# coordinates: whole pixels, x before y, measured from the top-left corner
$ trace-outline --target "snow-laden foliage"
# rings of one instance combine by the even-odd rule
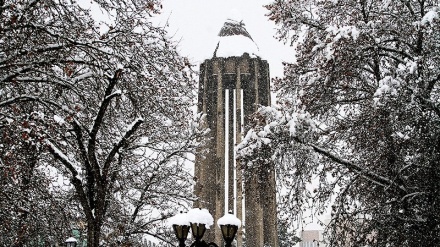
[[[198,123],[201,117],[194,123],[191,118],[195,84],[190,64],[176,53],[176,44],[169,41],[165,30],[153,26],[149,21],[150,16],[159,12],[161,5],[157,0],[97,0],[91,2],[94,10],[104,16],[101,21],[94,19],[86,4],[73,1],[57,0],[41,1],[37,0],[19,1],[0,1],[0,130],[2,137],[0,145],[1,197],[9,200],[2,204],[0,233],[1,245],[21,245],[30,241],[37,228],[42,238],[52,238],[47,244],[56,244],[67,234],[52,233],[57,225],[49,222],[59,220],[68,226],[58,232],[70,231],[69,226],[86,232],[88,246],[122,244],[130,244],[142,234],[152,235],[162,239],[162,220],[174,214],[176,206],[184,206],[191,198],[191,181],[183,163],[187,161],[189,152],[193,152],[202,133]],[[77,220],[61,219],[68,216]]]
[[[277,0],[268,6],[269,18],[279,25],[279,38],[296,45],[296,63],[286,64],[284,78],[274,80],[279,99],[276,109],[262,109],[257,115],[263,125],[253,128],[239,150],[243,158],[250,161],[258,159],[261,149],[270,150],[278,172],[281,212],[285,218],[297,219],[311,210],[316,214],[324,214],[327,208],[331,208],[331,221],[327,229],[330,246],[436,246],[440,240],[440,183],[440,91],[440,22],[439,18],[440,2],[431,0],[411,1],[368,0],[364,1],[345,0],[341,1]]]
[[[47,244],[57,242],[63,242],[70,228],[69,223],[75,219],[69,213],[69,201],[64,198],[52,193],[48,187],[51,182],[42,171],[38,169],[38,155],[35,146],[26,142],[21,142],[22,138],[22,134],[18,130],[21,126],[10,125],[8,129],[2,129],[2,141],[0,148],[1,152],[0,157],[0,199],[0,244],[4,246],[22,246],[27,243],[41,243]],[[14,153],[20,153],[20,155],[14,155]]]

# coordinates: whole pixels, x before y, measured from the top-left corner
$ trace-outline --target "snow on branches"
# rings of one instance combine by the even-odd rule
[[[280,109],[291,114],[306,112],[316,125],[315,131],[303,138],[296,138],[286,123],[277,132],[271,131],[272,158],[279,168],[279,180],[286,185],[280,200],[286,213],[293,212],[297,216],[311,208],[317,213],[324,213],[326,208],[321,205],[332,205],[332,219],[327,230],[331,246],[357,246],[372,245],[409,246],[434,245],[439,239],[436,229],[440,226],[440,216],[432,205],[438,205],[440,198],[435,192],[439,189],[437,181],[440,175],[437,163],[440,156],[440,89],[440,42],[439,1],[313,1],[305,0],[295,1],[276,0],[268,5],[269,17],[279,25],[279,38],[296,45],[296,62],[285,66],[284,78],[276,79],[274,84],[278,93]],[[264,127],[251,129],[247,143],[255,143],[257,149],[262,139],[258,134]],[[282,116],[268,122],[281,122]]]
[[[72,208],[66,208],[66,214],[76,218],[72,225],[86,221],[87,228],[83,229],[90,247],[99,243],[114,244],[122,239],[127,243],[139,240],[139,234],[149,234],[162,238],[160,226],[155,223],[165,219],[175,206],[187,203],[192,199],[190,175],[183,164],[190,161],[190,155],[198,146],[198,141],[205,131],[192,118],[193,97],[195,97],[195,77],[188,60],[178,54],[175,43],[169,40],[165,29],[151,25],[149,18],[161,9],[160,1],[153,0],[113,1],[102,0],[92,1],[90,7],[83,1],[79,3],[68,1],[13,1],[7,0],[0,3],[0,132],[3,137],[0,152],[12,156],[2,162],[11,165],[15,159],[21,168],[30,166],[21,156],[26,153],[33,157],[31,172],[53,166],[55,170],[41,176],[53,182],[30,188],[32,193],[39,193],[47,188],[58,198],[72,202]],[[16,237],[25,246],[30,232],[24,231],[22,235]],[[70,191],[60,190],[59,181],[70,183]],[[9,236],[11,231],[1,228],[0,235]],[[59,241],[55,237],[51,245]]]

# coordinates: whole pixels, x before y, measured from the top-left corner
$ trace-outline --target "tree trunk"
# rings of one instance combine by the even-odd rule
[[[98,247],[99,245],[100,238],[101,224],[100,224],[95,220],[88,222],[87,237],[87,247]]]

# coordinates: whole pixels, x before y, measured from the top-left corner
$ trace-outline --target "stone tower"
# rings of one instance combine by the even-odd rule
[[[270,87],[269,64],[258,56],[258,48],[245,28],[244,23],[228,19],[219,33],[219,41],[212,58],[204,61],[200,67],[200,73],[198,103],[198,111],[206,114],[206,124],[211,131],[206,141],[206,145],[196,157],[195,170],[195,192],[198,197],[195,207],[207,208],[216,220],[230,210],[244,223],[245,239],[247,247],[278,246],[276,215],[275,175],[273,168],[264,170],[263,174],[252,174],[243,179],[243,172],[234,152],[235,145],[240,143],[247,130],[248,117],[258,109],[259,105],[270,105]],[[222,239],[220,231],[216,227],[207,233],[208,240],[220,243]],[[238,246],[242,246],[244,239],[242,229],[237,234]]]

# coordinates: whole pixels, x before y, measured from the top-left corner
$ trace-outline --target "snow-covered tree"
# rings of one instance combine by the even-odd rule
[[[16,131],[18,127],[11,124],[8,129],[2,129],[2,138],[0,160],[0,198],[0,218],[1,226],[0,243],[5,246],[21,246],[31,243],[45,243],[62,242],[70,229],[69,223],[73,220],[68,210],[64,210],[69,207],[69,201],[50,191],[48,187],[50,181],[41,170],[37,169],[38,165],[38,155],[33,145],[27,142],[22,142],[22,133]],[[21,155],[13,155],[18,152]]]
[[[361,1],[347,0],[341,1],[277,0],[268,6],[270,19],[278,24],[280,37],[296,46],[296,62],[285,65],[284,78],[274,80],[279,100],[277,107],[261,109],[257,116],[268,124],[258,126],[249,132],[244,143],[238,148],[244,160],[252,161],[257,158],[261,149],[267,150],[269,145],[276,163],[279,177],[278,184],[284,188],[279,198],[285,215],[292,219],[310,210],[322,215],[331,204],[332,219],[327,229],[331,246],[435,246],[440,240],[440,215],[438,209],[440,202],[440,91],[440,38],[439,1],[426,0],[410,1],[368,0]]]
[[[291,224],[290,225],[288,221],[281,222],[283,221],[278,221],[278,236],[279,246],[282,247],[289,247],[294,246],[302,240],[298,237],[297,237],[293,230],[294,229],[289,229]]]
[[[177,54],[174,43],[169,41],[163,28],[153,27],[148,18],[159,11],[161,6],[159,1],[151,0],[111,1],[101,0],[91,1],[93,14],[103,14],[101,19],[94,19],[86,4],[68,0],[37,0],[15,1],[6,0],[0,2],[0,131],[3,137],[0,144],[2,187],[16,187],[19,182],[14,176],[13,170],[29,171],[38,175],[42,182],[35,181],[27,199],[51,202],[50,195],[63,197],[62,202],[71,206],[52,212],[59,216],[66,213],[77,220],[64,223],[86,231],[88,246],[129,244],[143,234],[149,234],[161,239],[161,221],[174,213],[175,206],[182,206],[191,199],[191,181],[183,164],[188,158],[188,153],[195,150],[199,136],[204,133],[198,128],[198,120],[193,122],[191,108],[193,104],[195,85],[191,68],[187,60]],[[15,232],[14,242],[31,233],[24,227],[22,232]],[[9,206],[27,212],[34,212],[24,205]],[[0,231],[3,236],[8,229],[2,222]],[[1,208],[6,217],[13,217],[8,212]],[[37,220],[40,215],[32,215],[27,217]],[[35,221],[28,221],[38,227]],[[19,190],[10,189],[17,194]],[[60,240],[54,239],[52,244]]]

